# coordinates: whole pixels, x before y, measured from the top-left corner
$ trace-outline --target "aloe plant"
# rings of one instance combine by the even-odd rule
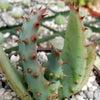
[[[82,23],[83,17],[81,17],[77,9],[72,5],[69,7],[71,8],[69,17],[68,24],[66,31],[64,45],[62,52],[63,53],[59,52],[50,42],[51,48],[51,53],[48,57],[48,61],[46,63],[42,64],[38,63],[37,48],[38,38],[37,34],[39,29],[40,23],[45,15],[46,14],[44,14],[48,7],[44,9],[39,8],[36,13],[33,9],[28,17],[22,17],[24,21],[22,27],[17,29],[18,32],[19,30],[19,38],[18,42],[20,59],[18,61],[23,70],[22,77],[20,74],[14,67],[10,62],[8,58],[5,54],[1,47],[0,48],[0,67],[11,87],[22,100],[35,100],[33,99],[40,100],[51,100],[60,99],[62,100],[67,97],[67,98],[76,93],[80,91],[81,89],[85,84],[93,67],[94,62],[96,54],[95,47],[95,43],[88,47],[85,42],[85,33],[84,33],[86,29]]]

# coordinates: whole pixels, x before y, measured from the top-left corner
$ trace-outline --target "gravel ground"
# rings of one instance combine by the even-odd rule
[[[92,72],[87,83],[78,94],[74,95],[68,99],[64,99],[67,100],[100,100],[100,85],[99,87],[95,80],[95,77],[93,73]],[[9,86],[7,82],[5,77],[2,74],[0,70],[0,100],[20,100],[16,94],[16,93],[12,91],[12,90]],[[11,10],[7,11],[2,11],[0,8],[0,27],[3,27],[8,25],[10,26],[17,25],[23,22],[22,21],[21,19],[15,19],[15,18],[11,16]],[[4,38],[5,40],[3,44],[2,45],[3,48],[6,49],[12,47],[17,46],[17,43],[15,43],[15,40],[17,40],[17,36],[13,35],[11,35],[8,31],[5,35],[4,33]],[[50,27],[60,31],[65,29],[66,27],[66,25],[63,25],[59,26],[55,24],[55,20],[51,20],[53,21],[46,21],[44,24]],[[41,62],[46,62],[48,60],[45,52],[40,52],[38,53],[39,57],[38,60]],[[51,9],[57,11],[55,10],[60,11],[69,10],[69,7],[65,7],[62,9],[61,9],[56,6],[54,0],[52,0],[48,3],[53,3],[54,5],[51,6]],[[24,11],[24,15],[27,16],[29,12],[32,8],[36,8],[37,7],[32,5],[36,5],[36,0],[35,1],[33,0],[32,3],[29,8],[25,8]],[[53,33],[53,32],[48,30],[43,27],[42,28],[42,35],[40,35],[40,38],[47,35],[52,35]],[[15,56],[16,55],[12,55],[10,59],[11,61],[14,65],[16,68],[16,62],[18,61],[19,57],[19,55]],[[12,4],[11,3],[11,8],[13,8],[15,6],[19,6],[23,7],[20,3],[18,4],[13,2],[17,1],[15,2],[19,2],[22,0],[9,0]],[[100,40],[100,35],[98,34],[93,33],[90,35],[92,35],[90,39],[91,39],[92,41],[97,39],[99,38]],[[87,21],[96,20],[91,17],[90,15],[89,17],[84,20]],[[42,0],[38,3],[45,3],[43,2],[47,3],[49,1],[45,0]],[[49,16],[53,15],[53,13],[51,13],[48,9],[47,13],[49,13]],[[49,44],[45,43],[40,46],[45,47]],[[17,67],[17,68],[20,72],[22,70],[21,67]],[[58,40],[62,38],[60,37],[58,37]],[[68,19],[68,17],[65,18]],[[98,27],[98,26],[99,25],[95,26]]]

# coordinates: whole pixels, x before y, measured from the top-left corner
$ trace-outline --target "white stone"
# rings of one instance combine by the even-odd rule
[[[81,89],[83,90],[87,90],[87,85],[86,85]]]
[[[4,37],[5,38],[9,37],[10,33],[7,32],[7,33],[3,35]]]
[[[12,100],[12,96],[10,92],[5,92],[4,97],[3,95],[4,98],[2,99],[7,100]]]
[[[90,77],[88,81],[91,82],[95,81],[95,78],[94,77]]]
[[[0,97],[5,93],[5,89],[3,88],[1,88],[0,91]]]
[[[19,59],[19,56],[12,55],[10,59],[12,63],[16,63]]]
[[[73,94],[72,97],[70,100],[76,100],[75,96]]]
[[[39,52],[38,55],[39,58],[38,58],[40,62],[46,62],[48,60],[46,54],[43,52]]]
[[[79,95],[76,95],[76,100],[86,100],[84,99],[83,98],[83,97]]]
[[[93,91],[94,91],[98,88],[96,86],[92,86]]]
[[[92,85],[89,81],[87,84],[88,87],[92,87]]]

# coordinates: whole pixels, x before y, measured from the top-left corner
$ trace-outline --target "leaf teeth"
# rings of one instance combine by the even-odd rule
[[[28,44],[28,39],[26,37],[26,39],[21,42],[24,42],[26,44]]]
[[[18,39],[14,41],[18,43],[20,40],[21,39]]]
[[[26,18],[22,16],[20,17],[24,20]]]
[[[74,93],[74,89],[72,89],[71,92]]]
[[[26,97],[29,95],[25,94],[22,96]]]
[[[37,94],[37,98],[38,97],[42,94],[39,92],[35,93]]]
[[[41,71],[43,75],[45,71],[48,70],[49,70],[49,68],[45,68],[41,67]]]
[[[29,67],[27,70],[28,73],[31,73],[32,71],[31,67],[30,69]]]
[[[34,28],[37,29],[39,28],[40,24],[40,22],[35,22],[34,24]]]
[[[57,51],[56,50],[51,42],[50,43],[52,49],[55,53],[58,60],[59,60],[60,56],[60,53]]]
[[[35,77],[33,78],[38,78],[39,76],[39,75],[36,71],[33,76]]]
[[[37,53],[33,52],[31,55],[31,59],[35,60],[37,57]]]
[[[25,59],[24,55],[22,58],[20,58],[17,62],[24,60],[25,60]]]
[[[70,64],[64,61],[62,61],[62,65],[65,64]]]
[[[82,20],[83,20],[85,16],[79,18]]]
[[[41,10],[42,9],[42,5],[41,7],[37,10]]]
[[[31,21],[30,20],[30,18],[26,18],[27,22]]]
[[[24,31],[24,28],[22,27],[20,28],[15,29],[18,31],[20,31],[18,30]]]
[[[27,91],[29,92],[33,89],[31,88],[27,89]]]
[[[69,75],[65,75],[64,73],[63,77],[71,77]]]
[[[77,86],[78,82],[78,81],[76,81],[75,83]]]
[[[47,14],[43,15],[40,15],[38,18],[39,23],[46,15],[49,15]]]
[[[36,42],[38,38],[37,35],[33,34],[31,37],[31,41],[35,43]]]
[[[49,7],[48,5],[47,7],[41,10],[41,14],[42,16]]]
[[[49,86],[53,84],[55,84],[55,82],[47,82],[47,86]]]
[[[98,42],[94,41],[94,46],[97,47],[97,43]]]

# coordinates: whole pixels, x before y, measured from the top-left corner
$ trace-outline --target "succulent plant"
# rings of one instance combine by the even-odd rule
[[[64,8],[65,6],[65,2],[61,1],[59,1],[58,0],[57,5],[59,8]]]
[[[13,11],[11,12],[13,17],[18,18],[20,18],[23,14],[24,11],[23,10],[21,7],[15,7],[11,10]]]
[[[22,2],[25,7],[26,5],[26,7],[30,5],[31,1],[32,0],[23,0]]]
[[[39,29],[40,23],[44,16],[47,16],[44,14],[48,7],[41,9],[41,6],[36,12],[32,10],[29,16],[27,17],[22,17],[23,21],[23,23],[22,27],[17,29],[19,32],[19,39],[17,40],[19,47],[19,54],[21,58],[18,61],[23,70],[23,73],[19,73],[15,68],[10,62],[8,58],[5,54],[0,45],[0,67],[4,75],[6,76],[7,80],[12,88],[22,100],[35,100],[33,99],[40,100],[62,100],[67,97],[67,98],[76,93],[80,91],[87,81],[93,67],[94,61],[96,57],[96,52],[95,45],[96,47],[96,42],[95,42],[88,47],[88,46],[85,42],[85,33],[84,33],[86,29],[82,23],[83,17],[81,17],[77,9],[72,5],[70,7],[71,9],[68,24],[66,31],[63,50],[60,53],[50,42],[51,49],[51,53],[48,57],[48,61],[47,62],[43,64],[38,62],[37,49],[38,36],[37,35]]]
[[[58,15],[55,19],[55,23],[58,25],[62,25],[66,23],[66,18],[64,16],[60,15]]]
[[[8,10],[6,9],[10,8],[10,4],[8,0],[1,0],[0,3],[0,7],[5,10]]]

